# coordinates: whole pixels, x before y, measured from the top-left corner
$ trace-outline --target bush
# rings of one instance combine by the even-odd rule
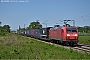
[[[0,31],[0,35],[5,36],[6,36],[6,35],[8,32],[6,30],[2,29]]]

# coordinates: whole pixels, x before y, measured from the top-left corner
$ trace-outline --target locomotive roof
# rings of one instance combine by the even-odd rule
[[[54,27],[47,27],[45,28],[40,28],[43,29],[49,29]]]
[[[72,26],[68,27],[64,26],[61,28],[78,28],[74,26]]]

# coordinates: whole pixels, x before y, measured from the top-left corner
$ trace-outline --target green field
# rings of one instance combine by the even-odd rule
[[[90,36],[79,36],[79,43],[84,44],[89,44],[90,46]]]
[[[43,42],[37,41],[36,39],[24,37],[19,35],[10,34],[7,36],[0,36],[0,59],[40,59],[38,60],[42,59],[40,60],[45,59],[78,59],[76,60],[81,59],[90,59],[90,54],[84,53],[80,53],[76,51],[74,51],[71,49],[69,50],[62,47],[58,47],[53,45],[47,44]]]

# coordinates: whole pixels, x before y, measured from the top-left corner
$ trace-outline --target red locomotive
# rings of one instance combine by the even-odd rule
[[[74,24],[74,20],[64,20],[65,25],[61,27],[59,25],[55,25],[54,28],[51,28],[49,34],[49,39],[51,40],[55,40],[64,44],[66,45],[70,44],[68,45],[76,45],[78,41],[78,31],[77,27],[73,26],[68,25],[70,24],[65,24],[69,21],[73,21]]]

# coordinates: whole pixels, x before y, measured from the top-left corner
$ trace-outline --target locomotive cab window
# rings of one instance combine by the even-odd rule
[[[76,28],[67,28],[66,31],[69,32],[77,32]]]
[[[71,30],[69,29],[67,29],[67,32],[71,32]]]
[[[77,32],[76,28],[72,28],[72,32]]]
[[[70,28],[66,28],[67,33],[68,32],[71,32],[71,29]]]

